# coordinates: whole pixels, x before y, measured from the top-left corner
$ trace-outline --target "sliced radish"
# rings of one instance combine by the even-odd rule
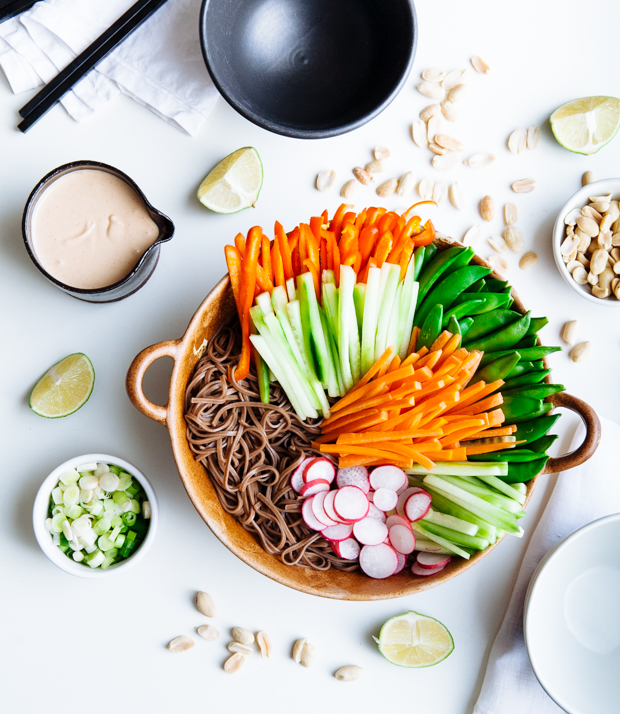
[[[416,561],[421,568],[431,569],[444,568],[451,560],[451,556],[447,555],[424,552],[417,553]]]
[[[407,499],[404,507],[405,515],[412,523],[420,519],[427,514],[431,506],[432,498],[427,492],[423,491],[410,495]]]
[[[416,562],[412,564],[411,570],[414,575],[425,577],[435,574],[443,570],[445,566],[440,567],[431,569],[429,568],[423,568]]]
[[[328,516],[324,508],[324,503],[325,499],[330,492],[326,491],[322,491],[312,497],[312,510],[316,518],[327,526],[333,526],[338,525],[338,521],[335,521]]]
[[[370,489],[367,495],[369,502],[373,503],[374,501],[374,490]]]
[[[392,490],[384,488],[378,488],[374,493],[373,504],[382,511],[386,512],[391,510],[396,507],[398,499],[396,492]]]
[[[305,457],[302,461],[297,467],[293,473],[291,477],[291,487],[299,494],[304,485],[303,475],[305,467],[309,463],[315,459],[312,457]]]
[[[373,489],[386,488],[397,492],[402,486],[407,484],[408,478],[403,470],[395,466],[388,465],[375,468],[370,475],[370,484]]]
[[[329,482],[324,479],[316,479],[307,483],[301,488],[300,495],[303,497],[307,497],[312,496],[322,491],[330,491],[330,486]]]
[[[388,529],[394,525],[399,524],[408,527],[411,531],[411,526],[409,521],[405,517],[394,514],[387,517],[386,522]]]
[[[351,523],[365,518],[369,511],[369,502],[365,493],[358,486],[345,486],[338,489],[333,503],[336,513],[341,519]]]
[[[353,538],[349,538],[342,541],[336,542],[333,543],[333,548],[337,555],[342,558],[348,560],[357,560],[360,552],[360,547],[357,541]]]
[[[367,467],[359,466],[355,466],[339,469],[338,470],[336,478],[337,486],[340,488],[351,485],[359,488],[366,494],[370,491],[370,485]]]
[[[396,571],[393,573],[396,574],[400,572],[405,568],[407,560],[406,556],[400,553],[397,553],[398,559],[398,565]]]
[[[376,518],[382,521],[382,522],[386,522],[386,514],[375,506],[373,503],[370,503],[368,512],[367,517],[372,518]]]
[[[303,474],[304,483],[308,483],[313,480],[319,479],[323,479],[327,481],[331,484],[335,477],[335,467],[328,459],[320,457],[311,460],[305,467]]]
[[[412,553],[415,549],[416,540],[410,526],[406,526],[401,524],[395,524],[390,527],[389,530],[390,543],[398,553],[405,555]]]
[[[315,531],[322,531],[326,529],[326,526],[317,519],[313,512],[312,505],[312,498],[308,498],[303,504],[302,509],[302,515],[303,519],[308,527]]]
[[[369,517],[357,522],[353,525],[353,535],[362,545],[376,545],[383,543],[388,533],[387,526],[378,519]]]
[[[394,574],[398,567],[399,563],[398,556],[395,550],[387,544],[381,543],[382,544],[372,546],[366,545],[361,549],[359,559],[360,566],[364,573],[370,577],[377,579],[384,579]]]
[[[401,488],[397,490],[397,494],[399,497],[401,493],[408,488],[408,484],[409,482],[407,478],[407,482],[405,482]]]
[[[409,487],[402,491],[399,495],[398,502],[396,508],[398,514],[404,517],[405,516],[404,507],[406,501],[410,495],[420,492],[424,491],[424,489],[417,487]]]
[[[346,524],[339,524],[339,525],[327,527],[322,530],[322,535],[328,540],[336,542],[343,541],[351,537],[353,532],[353,526]]]
[[[322,505],[326,513],[329,518],[337,523],[341,523],[343,522],[334,510],[333,503],[337,490],[330,490],[326,495]]]

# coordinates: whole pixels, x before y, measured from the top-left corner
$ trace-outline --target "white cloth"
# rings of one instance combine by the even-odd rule
[[[620,466],[617,459],[617,446],[620,441],[620,425],[602,418],[602,437],[600,445],[594,456],[583,465],[560,474],[548,504],[534,533],[524,557],[508,608],[491,652],[484,681],[474,714],[562,714],[563,710],[548,697],[534,675],[525,646],[522,627],[524,599],[528,585],[535,569],[546,552],[560,540],[592,521],[620,511]],[[581,443],[584,429],[579,429],[573,445]]]
[[[122,92],[130,96],[170,123],[192,135],[196,135],[216,102],[218,94],[207,72],[201,53],[199,37],[200,0],[169,0],[85,77],[63,98],[62,103],[70,115],[79,122]],[[48,82],[101,34],[133,4],[134,0],[43,0],[26,13],[0,24],[0,64],[14,93],[28,91]]]

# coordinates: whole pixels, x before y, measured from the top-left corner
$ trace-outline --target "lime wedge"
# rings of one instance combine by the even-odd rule
[[[412,611],[393,617],[383,625],[377,642],[381,653],[389,662],[403,667],[416,668],[426,667],[434,665],[445,659],[454,650],[454,643],[451,634],[444,625],[435,619],[420,614]]]
[[[563,105],[554,111],[550,118],[551,128],[558,142],[565,148],[573,152],[588,155],[595,153],[612,140],[617,132],[620,125],[620,99],[612,97],[597,96],[578,99]]]
[[[92,392],[95,376],[92,364],[88,357],[82,353],[73,353],[51,367],[37,383],[30,394],[29,403],[30,408],[38,415],[48,418],[57,418],[66,416],[75,412],[87,402]]]
[[[259,195],[263,180],[263,170],[261,161],[257,151],[252,147],[244,147],[232,153],[226,157],[208,174],[199,187],[197,195],[202,204],[214,212],[228,214],[237,212],[254,205]]]

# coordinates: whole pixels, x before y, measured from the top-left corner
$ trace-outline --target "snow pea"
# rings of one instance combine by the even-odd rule
[[[426,246],[418,246],[414,251],[413,257],[414,263],[414,279],[417,281],[423,266]]]
[[[438,248],[434,243],[429,243],[426,247],[424,254],[423,264],[422,267],[424,268],[432,259],[437,252]]]
[[[503,309],[495,309],[481,314],[475,317],[467,339],[471,341],[497,330],[520,319],[521,315],[514,311]],[[495,295],[493,292],[488,295]]]
[[[460,324],[458,320],[452,315],[449,320],[447,329],[454,335],[457,334],[462,335]]]
[[[468,350],[480,350],[486,352],[494,352],[515,346],[523,337],[529,327],[530,321],[530,312],[527,312],[522,318],[498,331],[478,340],[468,343]]]
[[[485,281],[484,278],[482,278],[479,280],[471,286],[464,292],[468,293],[478,293],[482,291],[485,285]]]
[[[518,363],[509,375],[507,375],[507,379],[512,379],[516,377],[523,376],[528,373],[540,371],[545,369],[544,362],[540,360],[538,361],[522,361]]]
[[[514,346],[516,350],[517,349],[521,349],[533,347],[537,345],[538,339],[537,335],[526,335]]]
[[[441,332],[443,316],[443,306],[437,303],[429,313],[423,324],[417,344],[417,350],[425,346],[430,349],[431,346]]]
[[[505,382],[503,390],[507,391],[527,384],[528,386],[535,385],[543,381],[546,376],[550,374],[551,370],[543,370],[536,372],[531,371],[513,378],[508,378]],[[530,363],[520,363],[523,364],[532,364]]]
[[[462,258],[463,252],[471,251],[467,263],[471,258],[473,252],[472,248],[464,249],[458,246],[455,246],[442,251],[426,264],[419,278],[418,305],[422,304],[423,299],[437,281],[443,274],[458,258]]]
[[[463,302],[450,309],[444,316],[443,321],[443,328],[445,329],[448,323],[452,317],[455,317],[457,320],[464,317],[478,312],[478,308],[484,305],[484,301],[479,299],[470,299],[469,301]]]
[[[505,423],[509,424],[513,423],[513,419],[521,417],[527,417],[531,414],[535,414],[542,406],[542,400],[529,398],[518,395],[505,396],[501,407],[505,417]]]
[[[525,348],[520,351],[521,357],[523,361],[531,361],[538,360],[550,354],[561,350],[561,347],[555,346],[538,346],[531,348]],[[502,356],[508,352],[508,350],[502,350],[504,351],[486,352],[483,357],[481,363],[482,366]]]
[[[540,453],[525,449],[508,449],[497,452],[468,456],[468,460],[483,462],[500,462],[517,463],[534,461],[541,458]]]
[[[523,463],[508,463],[508,476],[499,476],[505,483],[522,483],[530,480],[541,472],[547,464],[550,457],[546,456],[536,460]]]
[[[532,420],[543,416],[553,409],[554,405],[550,402],[545,402],[541,400],[529,400],[541,405],[536,411],[520,416],[514,417],[510,420],[510,423],[517,424],[526,421]],[[506,399],[515,399],[518,395],[506,397]],[[522,399],[530,399],[525,397]]]
[[[473,323],[473,318],[469,317],[459,321],[459,325],[462,337],[464,338],[469,331]]]
[[[536,452],[541,453],[545,453],[559,437],[558,435],[546,435],[528,444],[529,449]]]
[[[454,272],[458,269],[469,265],[473,257],[474,253],[473,248],[468,247],[461,250],[461,254],[457,258],[448,268],[445,272],[445,276],[446,276]]]
[[[554,384],[528,384],[507,390],[503,388],[501,393],[505,396],[511,396],[517,394],[524,397],[528,397],[534,399],[544,399],[549,396],[558,392],[565,391],[564,385]]]
[[[533,334],[537,334],[542,328],[548,324],[548,318],[544,317],[540,318],[531,318],[530,325],[527,334],[529,335]]]
[[[524,441],[528,444],[538,440],[547,434],[560,417],[560,414],[556,414],[521,422],[518,426],[517,431],[513,434],[517,439],[517,441]]]
[[[487,289],[491,292],[498,292],[504,289],[508,286],[508,282],[492,278],[486,278],[485,281]]]
[[[515,364],[519,362],[520,356],[518,352],[512,352],[494,361],[482,368],[477,370],[471,382],[471,385],[483,380],[487,384],[495,381],[499,379],[503,379],[513,368]]]
[[[480,266],[467,266],[458,269],[451,274],[449,280],[445,279],[441,281],[429,292],[416,313],[415,319],[415,323],[418,327],[423,324],[430,311],[438,304],[441,304],[445,310],[449,309],[455,300],[464,290],[475,282],[489,273],[491,269]]]

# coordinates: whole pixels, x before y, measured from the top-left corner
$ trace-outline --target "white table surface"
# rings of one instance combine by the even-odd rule
[[[496,217],[485,233],[497,234],[504,228],[500,209],[507,200],[516,202],[526,247],[539,253],[539,263],[524,274],[510,255],[512,282],[535,315],[550,316],[542,339],[557,344],[562,323],[577,318],[580,338],[593,341],[590,361],[573,365],[566,350],[551,357],[555,380],[608,416],[619,419],[618,308],[591,305],[565,286],[553,263],[549,237],[557,210],[580,185],[581,174],[589,169],[601,178],[619,174],[620,138],[591,158],[571,154],[554,142],[546,120],[552,110],[569,99],[595,94],[619,94],[617,29],[620,25],[620,5],[609,0],[505,3],[418,0],[420,38],[413,72],[400,95],[380,117],[352,134],[308,143],[270,134],[250,124],[220,100],[200,135],[192,140],[123,96],[84,124],[75,124],[58,106],[25,137],[16,131],[17,110],[29,97],[12,95],[4,78],[0,79],[0,272],[2,336],[2,480],[4,515],[0,520],[0,606],[2,710],[14,714],[44,712],[59,714],[79,708],[94,714],[118,711],[308,712],[375,711],[399,707],[438,714],[470,714],[476,700],[489,650],[503,615],[522,555],[553,483],[553,477],[542,478],[528,509],[523,540],[508,538],[474,569],[438,588],[398,601],[351,603],[316,598],[287,589],[252,571],[216,540],[192,506],[179,480],[165,429],[139,414],[126,397],[123,378],[132,359],[144,346],[182,335],[195,309],[225,270],[223,247],[237,233],[259,223],[269,232],[276,218],[287,228],[327,207],[332,213],[340,202],[337,189],[322,195],[312,187],[317,170],[336,169],[339,189],[354,165],[369,162],[372,147],[381,143],[391,148],[389,176],[413,170],[418,178],[457,179],[466,187],[470,206],[459,213],[447,202],[431,215],[439,230],[457,237],[479,220],[476,203],[487,193],[495,197]],[[129,300],[94,306],[69,297],[44,280],[25,252],[19,226],[24,203],[33,185],[53,167],[77,159],[95,159],[115,165],[132,176],[155,205],[173,218],[177,229],[149,283]],[[133,571],[98,582],[71,577],[48,562],[35,542],[30,521],[32,503],[40,482],[57,464],[74,455],[99,451],[120,455],[147,473],[160,497],[160,533],[148,555]],[[476,172],[461,165],[446,177],[430,167],[430,154],[411,142],[408,126],[428,101],[414,89],[425,67],[466,68],[473,53],[492,64],[491,76],[471,75],[472,93],[463,108],[463,118],[448,130],[465,142],[467,152],[492,151],[498,156],[493,166]],[[457,647],[447,661],[429,670],[410,671],[392,666],[382,659],[371,638],[386,619],[411,608],[439,619],[452,631]],[[208,170],[231,150],[253,144],[264,161],[265,183],[256,208],[231,217],[212,214],[196,202],[195,189]],[[96,382],[92,398],[78,413],[56,422],[39,418],[27,408],[30,387],[51,364],[75,350],[87,353],[95,364]],[[234,678],[222,672],[229,627],[238,625],[271,633],[275,652],[269,662],[254,656]],[[205,621],[191,603],[197,589],[210,591],[221,609],[215,623],[223,635],[217,643],[199,641],[191,652],[173,656],[164,647],[173,636],[188,634]],[[504,145],[514,127],[542,126],[541,147],[515,157]],[[290,647],[301,635],[313,639],[321,655],[310,671],[291,662]],[[148,371],[146,391],[159,404],[166,400],[169,367],[162,360]],[[330,676],[337,667],[353,662],[365,667],[366,680],[345,686]],[[534,193],[517,196],[508,188],[514,180],[532,176],[538,181]],[[357,193],[357,206],[382,203],[370,188]],[[562,418],[563,443],[576,420]],[[388,198],[385,206],[405,208],[403,199]],[[491,252],[483,241],[478,248],[485,257]]]

